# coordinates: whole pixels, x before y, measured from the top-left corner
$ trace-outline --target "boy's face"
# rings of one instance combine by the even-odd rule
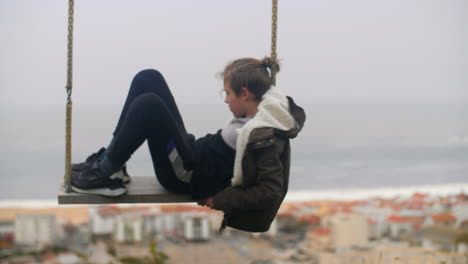
[[[242,89],[241,93],[238,97],[231,88],[229,82],[224,82],[224,91],[226,94],[224,102],[228,104],[230,110],[236,118],[242,117],[246,117],[247,107],[248,91],[246,88],[242,87]]]

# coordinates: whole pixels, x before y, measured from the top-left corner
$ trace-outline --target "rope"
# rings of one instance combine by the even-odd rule
[[[271,47],[271,58],[273,62],[273,64],[271,70],[271,76],[273,85],[277,84],[276,83],[277,61],[277,55],[276,51],[277,47],[277,24],[278,16],[277,18],[278,4],[278,0],[272,0],[272,26]]]
[[[66,90],[67,94],[66,113],[66,135],[65,139],[66,143],[65,158],[65,164],[64,185],[66,193],[71,191],[70,185],[71,187],[71,141],[72,107],[72,102],[71,98],[72,92],[72,81],[73,73],[72,69],[73,55],[73,38],[74,6],[74,0],[69,0],[68,7],[68,31],[67,60],[67,79]]]

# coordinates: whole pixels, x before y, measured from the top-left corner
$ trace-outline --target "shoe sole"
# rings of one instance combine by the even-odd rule
[[[127,189],[123,188],[112,190],[108,188],[104,188],[86,189],[81,189],[74,186],[71,186],[72,190],[78,193],[87,194],[93,194],[107,196],[115,197],[118,196],[125,194],[127,191]]]

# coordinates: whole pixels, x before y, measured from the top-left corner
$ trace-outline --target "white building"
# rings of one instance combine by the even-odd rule
[[[161,240],[164,238],[163,225],[161,214],[153,213],[149,214],[143,215],[142,232],[144,241],[148,242],[154,240]]]
[[[15,222],[15,242],[17,245],[30,246],[35,246],[39,248],[48,245],[54,245],[56,241],[56,220],[54,215],[17,215]]]
[[[191,216],[186,216],[184,220],[184,231],[183,235],[186,240],[195,241],[206,241],[210,240],[211,236],[210,227],[210,223],[208,218],[202,215],[195,215]]]
[[[210,211],[210,212],[203,214],[208,218],[210,225],[211,231],[213,232],[217,232],[219,229],[221,225],[224,215],[222,212],[218,211]]]
[[[90,232],[93,239],[101,239],[99,238],[107,239],[111,238],[113,233],[115,220],[115,214],[111,208],[99,207],[90,207],[89,210],[89,222]]]
[[[166,213],[166,212],[158,216],[157,222],[157,226],[162,229],[157,232],[163,234],[165,238],[179,238],[182,236],[183,228],[183,223],[184,215],[188,214],[186,213],[181,213],[177,212],[171,213],[172,212]]]
[[[143,226],[143,218],[137,215],[135,216],[119,216],[116,220],[114,224],[114,231],[113,235],[114,241],[121,243],[138,243],[142,242],[143,234],[142,236]]]
[[[369,238],[378,239],[382,238],[387,232],[389,227],[386,221],[387,218],[392,215],[393,211],[391,208],[365,205],[353,206],[353,210],[369,217],[372,223],[370,227],[369,234]]]
[[[439,202],[435,202],[432,206],[432,207],[427,208],[425,213],[428,215],[431,214],[437,214],[446,212],[447,210],[446,206]]]
[[[331,243],[333,247],[339,249],[348,248],[354,246],[367,246],[369,239],[369,229],[367,217],[361,214],[341,214],[333,216],[328,216],[324,222],[327,224],[331,231]]]
[[[398,214],[403,217],[424,217],[425,215],[425,213],[424,212],[420,210],[410,209],[403,209],[399,211]]]
[[[389,217],[388,216],[387,221],[389,229],[389,234],[390,238],[395,239],[396,239],[401,235],[410,233],[414,231],[414,219],[413,219],[409,217],[404,217],[397,215],[393,215]]]
[[[90,208],[90,225],[91,233],[94,239],[112,239],[117,242],[122,243],[138,243],[146,241],[151,241],[154,237],[147,237],[147,232],[151,233],[154,229],[145,230],[145,227],[152,226],[152,225],[145,216],[150,215],[155,215],[159,213],[160,209],[144,206],[101,206],[103,207]]]
[[[460,227],[462,222],[466,220],[468,220],[468,203],[459,203],[461,204],[457,204],[452,207],[452,213],[456,218],[455,228],[456,227]]]

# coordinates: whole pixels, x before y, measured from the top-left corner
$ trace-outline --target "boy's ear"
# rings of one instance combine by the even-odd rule
[[[248,91],[246,87],[241,87],[241,91],[240,95],[242,95],[242,96],[247,94]]]
[[[243,96],[247,97],[251,97],[251,92],[245,87],[241,87],[241,91],[240,95]]]

